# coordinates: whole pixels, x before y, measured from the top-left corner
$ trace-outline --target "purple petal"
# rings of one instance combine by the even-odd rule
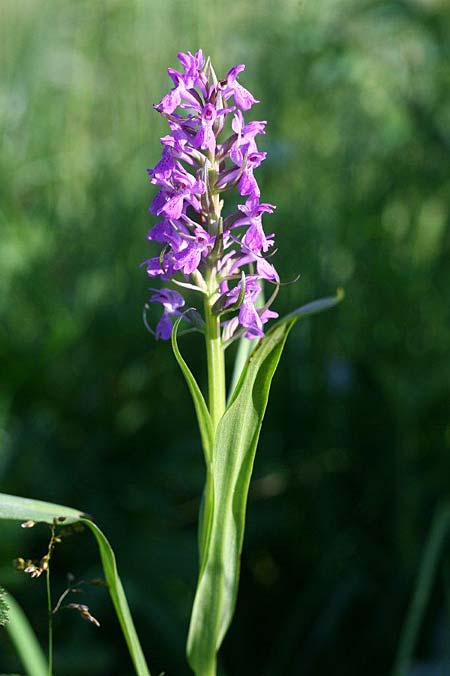
[[[250,109],[255,103],[259,103],[259,100],[256,100],[250,92],[236,81],[233,86],[234,99],[236,104],[243,110],[246,111]]]
[[[156,215],[160,214],[163,207],[167,200],[168,195],[166,191],[160,190],[155,196],[149,208],[150,212]]]
[[[165,114],[170,114],[180,105],[181,101],[181,93],[179,87],[175,87],[167,94],[163,97],[159,104],[156,105],[155,108],[159,112]]]
[[[176,165],[173,155],[169,147],[165,146],[163,150],[162,156],[160,160],[153,169],[147,169],[153,183],[166,180],[170,177],[174,170]]]
[[[197,269],[200,263],[201,257],[201,248],[192,243],[192,245],[187,247],[182,251],[175,254],[176,263],[175,264],[176,269],[183,269],[184,274],[189,275]]]
[[[260,313],[260,317],[263,324],[264,324],[271,319],[275,319],[275,318],[279,317],[279,313],[278,313],[267,308],[262,312]]]
[[[159,213],[165,213],[168,218],[175,220],[179,219],[183,211],[184,195],[182,194],[176,194],[169,198],[165,203],[160,209]]]
[[[248,229],[244,236],[242,242],[253,252],[258,253],[265,249],[266,241],[264,233],[260,224],[258,223],[253,223]]]
[[[163,274],[164,272],[162,268],[160,258],[156,257],[145,261],[146,271],[149,277],[153,277],[158,276]]]
[[[239,190],[241,195],[244,196],[249,195],[253,199],[259,198],[260,194],[260,190],[256,180],[253,174],[252,168],[245,170],[239,182]]]
[[[246,336],[249,338],[253,338],[262,337],[264,334],[262,322],[260,317],[251,301],[244,301],[239,312],[239,321],[241,325],[247,329]]]
[[[239,64],[234,67],[228,71],[226,79],[227,80],[227,84],[231,84],[235,82],[237,77],[241,72],[245,70],[245,65],[243,64]]]
[[[164,312],[161,318],[156,327],[156,339],[159,340],[159,339],[166,340],[170,339],[172,332],[172,323],[170,318],[168,314]]]
[[[185,301],[181,294],[176,291],[172,289],[164,288],[158,290],[153,288],[149,289],[156,292],[149,298],[150,302],[158,302],[162,304],[165,310],[169,314],[175,314],[179,307],[184,307]]]
[[[271,281],[279,282],[279,277],[273,265],[271,265],[268,261],[261,257],[257,258],[257,270],[258,274],[261,278],[266,280]]]

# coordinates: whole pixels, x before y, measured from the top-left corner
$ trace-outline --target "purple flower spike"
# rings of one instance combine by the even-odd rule
[[[161,138],[162,157],[148,173],[150,182],[159,188],[148,210],[161,219],[149,230],[148,239],[161,247],[160,253],[144,263],[148,275],[206,295],[212,311],[219,315],[226,313],[222,326],[222,340],[229,341],[244,334],[248,339],[262,338],[266,322],[278,315],[261,301],[261,284],[265,282],[277,286],[280,282],[275,267],[267,259],[269,249],[274,245],[274,235],[265,234],[262,221],[263,215],[273,213],[275,205],[260,201],[260,191],[255,174],[267,155],[258,149],[257,137],[265,133],[266,121],[246,121],[243,114],[259,101],[237,81],[246,66],[238,65],[228,71],[225,79],[219,81],[202,51],[178,53],[181,70],[167,69],[174,86],[155,107],[168,122],[170,132]],[[156,338],[165,340],[171,337],[173,317],[179,315],[185,301],[179,292],[167,287],[158,291],[154,288],[150,301],[163,304],[163,313],[156,327]],[[222,218],[222,193],[235,188],[243,199],[226,219]],[[231,135],[225,135],[227,117],[231,123]],[[195,325],[201,328],[203,322],[200,318]]]

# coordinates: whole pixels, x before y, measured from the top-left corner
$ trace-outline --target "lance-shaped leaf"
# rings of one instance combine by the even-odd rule
[[[278,320],[277,324],[288,321],[293,318],[298,319],[303,318],[320,313],[337,305],[345,298],[345,291],[340,287],[337,291],[335,296],[327,297],[316,300],[306,304],[294,310],[284,317]]]
[[[239,574],[239,562],[243,538],[248,490],[256,448],[269,393],[270,385],[286,339],[295,318],[271,330],[252,354],[236,388],[233,398],[218,426],[214,440],[212,472],[214,486],[212,506],[205,503],[205,509],[209,508],[209,513],[205,515],[205,522],[210,524],[207,541],[204,547],[204,554],[192,614],[188,642],[188,659],[195,673],[204,676],[215,673],[216,653],[230,624],[236,602]]]
[[[177,334],[179,325],[183,318],[182,314],[175,322],[173,327],[171,339],[174,354],[184,376],[193,401],[196,413],[206,461],[207,464],[212,452],[213,436],[211,417],[202,393],[195,378],[180,352],[177,341]]]
[[[307,305],[277,322],[251,353],[234,391],[226,411],[215,432],[210,476],[213,486],[203,506],[203,544],[201,565],[190,625],[187,651],[190,664],[197,676],[210,676],[216,673],[216,655],[232,619],[236,602],[238,588],[240,560],[244,535],[247,498],[256,449],[267,404],[271,382],[283,350],[289,332],[298,319],[331,307],[341,300],[342,294],[333,298],[327,298]]]
[[[207,471],[206,483],[201,505],[199,522],[200,524],[198,537],[200,560],[202,561],[204,557],[205,544],[209,536],[209,521],[205,520],[205,516],[209,513],[213,498],[213,482],[211,472],[211,459],[213,447],[213,438],[214,436],[211,417],[202,393],[195,378],[180,352],[177,341],[177,333],[183,314],[174,322],[171,339],[174,354],[184,376],[193,401],[197,417],[204,453],[205,460]]]
[[[43,522],[53,524],[55,519],[65,524],[80,522],[87,526],[92,532],[97,542],[102,562],[105,577],[116,613],[134,665],[137,676],[151,676],[147,665],[134,625],[125,594],[118,572],[114,553],[106,537],[96,524],[83,513],[72,508],[36,500],[32,500],[10,495],[0,494],[0,519],[23,521]]]

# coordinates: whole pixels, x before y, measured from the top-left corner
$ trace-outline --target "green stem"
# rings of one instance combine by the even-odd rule
[[[202,672],[201,676],[216,676],[216,663],[213,664],[205,668]]]
[[[218,296],[216,273],[214,266],[207,270],[205,279],[208,290],[205,300],[205,336],[207,360],[209,408],[214,430],[214,432],[225,410],[226,406],[225,363],[221,335],[220,317],[212,313],[212,307]],[[221,207],[219,194],[213,191],[209,217],[210,228],[217,234],[219,228]],[[214,185],[218,171],[218,166],[214,154],[210,152],[209,158],[210,167],[209,174],[211,185]]]
[[[213,313],[212,308],[216,294],[214,287],[216,282],[212,273],[207,281],[209,293],[205,298],[205,341],[207,361],[208,385],[208,405],[214,432],[215,432],[226,407],[225,365],[224,352],[222,345],[221,335],[220,318]],[[205,547],[209,537],[209,530],[212,524],[213,481],[212,472],[212,457],[208,459],[207,476],[204,497],[205,503],[200,518],[199,532],[200,554],[201,571],[206,561],[205,554]],[[212,664],[204,665],[201,671],[196,672],[196,676],[216,676],[216,660]]]
[[[205,298],[205,340],[207,361],[208,383],[208,394],[209,408],[214,430],[215,430],[225,410],[225,397],[226,393],[225,382],[225,367],[224,352],[221,339],[220,318],[213,314],[209,298]]]
[[[218,287],[215,267],[212,265],[206,270],[205,277],[207,288],[204,304],[205,326],[205,342],[207,362],[208,396],[208,406],[214,433],[226,409],[225,361],[221,335],[220,317],[213,313],[212,308],[218,297]],[[209,538],[209,532],[212,525],[214,486],[213,482],[212,467],[213,457],[209,457],[207,471],[203,510],[200,516],[199,532],[200,556],[200,576],[206,562],[205,548]],[[209,231],[217,235],[220,228],[220,217],[221,205],[218,193],[212,192],[212,199],[210,203],[209,224]],[[196,676],[216,676],[216,661],[215,656],[213,662],[202,665],[201,670],[196,671]],[[209,158],[210,168],[209,173],[210,185],[214,185],[218,169],[214,155],[210,153]]]
[[[50,566],[48,566],[46,572],[46,585],[47,597],[48,619],[48,675],[51,676],[53,675],[53,623],[52,600],[51,596],[50,575]]]

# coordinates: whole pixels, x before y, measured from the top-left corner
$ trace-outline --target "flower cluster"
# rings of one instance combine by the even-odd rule
[[[160,219],[148,234],[148,239],[162,245],[161,254],[144,262],[148,276],[203,293],[213,311],[220,319],[225,342],[243,334],[249,339],[264,336],[263,325],[278,314],[269,309],[279,287],[279,276],[268,259],[275,235],[266,235],[262,226],[262,214],[274,212],[275,206],[260,201],[260,189],[253,173],[266,158],[266,153],[258,150],[256,137],[265,133],[265,121],[245,121],[243,113],[259,102],[238,81],[238,76],[244,69],[245,65],[238,65],[231,69],[224,80],[218,81],[210,62],[199,49],[194,55],[189,52],[178,54],[183,72],[168,68],[173,87],[154,108],[168,121],[170,133],[161,138],[162,156],[154,168],[148,170],[151,183],[160,187],[150,206],[150,212]],[[173,317],[181,313],[185,302],[181,294],[172,288],[152,289],[150,301],[162,304],[163,314],[156,328],[156,338],[170,339]],[[223,194],[235,189],[243,199],[234,212],[222,218]],[[275,290],[268,302],[261,301],[261,283],[264,279],[273,284]]]

